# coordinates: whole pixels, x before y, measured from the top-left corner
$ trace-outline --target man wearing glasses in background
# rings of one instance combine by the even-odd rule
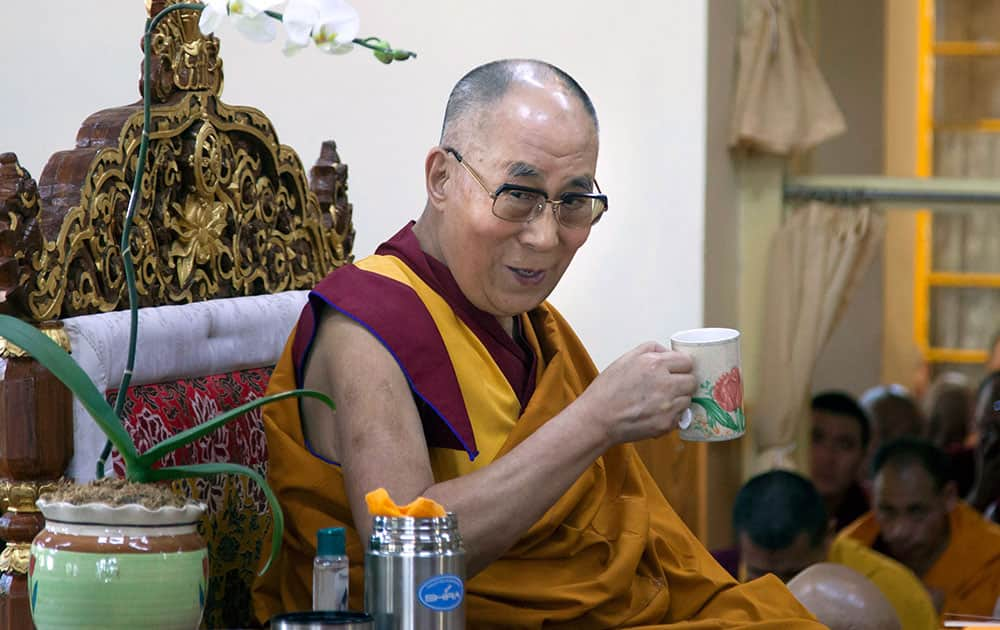
[[[600,375],[567,322],[545,301],[609,204],[595,180],[598,145],[598,119],[588,96],[572,78],[553,66],[538,61],[510,60],[479,66],[458,82],[448,102],[441,141],[425,158],[427,201],[421,216],[378,248],[375,255],[335,271],[316,287],[272,379],[271,392],[301,386],[327,392],[337,403],[336,413],[309,401],[272,406],[264,415],[270,455],[268,479],[282,501],[287,525],[279,562],[255,587],[255,611],[262,622],[278,611],[308,608],[316,529],[340,524],[348,529],[347,549],[352,565],[351,608],[362,608],[364,544],[371,526],[363,496],[382,486],[401,504],[426,495],[456,513],[467,553],[466,615],[469,627],[537,628],[558,624],[580,628],[611,628],[699,621],[695,627],[732,628],[784,620],[789,628],[821,628],[773,576],[741,586],[719,567],[667,504],[629,442],[661,435],[675,428],[695,389],[690,357],[649,341],[626,353]]]

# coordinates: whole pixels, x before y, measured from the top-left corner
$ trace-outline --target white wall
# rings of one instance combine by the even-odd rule
[[[376,34],[420,54],[416,60],[384,67],[362,51],[334,58],[310,49],[291,59],[282,57],[279,41],[269,45],[252,44],[228,26],[219,31],[226,78],[223,99],[232,104],[252,104],[271,116],[282,142],[296,148],[307,167],[315,160],[321,140],[333,138],[350,170],[350,191],[357,233],[356,254],[365,255],[423,208],[422,161],[427,149],[436,142],[449,88],[465,71],[482,62],[506,56],[538,57],[559,65],[579,80],[595,101],[603,131],[597,178],[610,198],[610,213],[595,229],[553,297],[602,367],[638,342],[650,338],[665,340],[671,332],[702,323],[705,171],[706,0],[637,0],[615,4],[593,0],[509,0],[503,3],[478,0],[356,0],[364,34]],[[41,2],[5,3],[0,13],[0,73],[5,87],[0,102],[0,151],[14,151],[37,179],[48,154],[71,146],[80,122],[93,111],[136,100],[140,57],[138,43],[144,18],[142,0],[45,0]]]

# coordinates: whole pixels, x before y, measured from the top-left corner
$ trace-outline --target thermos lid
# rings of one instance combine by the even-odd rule
[[[270,630],[370,630],[374,624],[372,616],[364,613],[341,611],[304,611],[276,615],[270,619]]]
[[[317,535],[317,555],[322,556],[340,556],[345,555],[345,530],[341,527],[331,527],[318,530]]]
[[[368,543],[368,553],[439,554],[465,553],[463,546],[456,515],[449,512],[443,517],[428,517],[424,518],[377,516],[373,517],[372,531]]]

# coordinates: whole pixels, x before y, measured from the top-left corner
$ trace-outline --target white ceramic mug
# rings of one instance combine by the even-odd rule
[[[685,352],[692,356],[694,365],[693,373],[697,381],[697,389],[690,408],[686,410],[679,426],[681,439],[693,441],[720,441],[738,438],[745,434],[746,423],[743,407],[743,388],[740,364],[739,331],[726,328],[700,328],[675,333],[670,340],[672,350]]]

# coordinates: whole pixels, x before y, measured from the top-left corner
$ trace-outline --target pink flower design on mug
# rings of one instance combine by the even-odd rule
[[[743,398],[743,392],[741,375],[738,367],[734,367],[729,371],[720,376],[713,387],[712,394],[716,402],[725,410],[729,412],[733,412],[742,406]]]

